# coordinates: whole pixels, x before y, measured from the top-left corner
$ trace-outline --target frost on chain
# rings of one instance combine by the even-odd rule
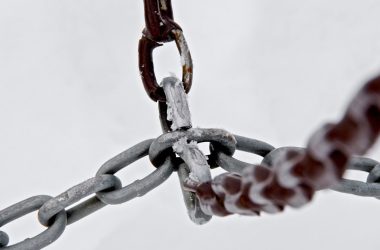
[[[163,79],[162,84],[165,94],[167,101],[167,120],[172,121],[171,130],[175,131],[181,128],[191,128],[191,117],[186,94],[184,89],[183,84],[178,78],[174,76],[170,76]]]
[[[198,147],[196,142],[192,141],[188,143],[188,138],[184,137],[175,142],[173,146],[173,150],[181,157],[188,166],[190,170],[189,176],[191,180],[198,182],[206,182],[211,180],[210,168],[207,162],[207,158],[201,151]]]

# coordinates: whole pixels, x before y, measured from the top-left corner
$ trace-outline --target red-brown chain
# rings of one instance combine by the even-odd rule
[[[181,28],[173,19],[173,14],[171,0],[144,0],[145,20],[146,26],[143,31],[143,35],[139,42],[138,48],[139,56],[139,68],[142,81],[145,89],[147,93],[152,100],[165,102],[166,98],[164,92],[157,82],[154,70],[153,58],[152,56],[154,49],[168,42],[175,41],[181,57],[182,65],[182,80],[187,94],[189,92],[192,84],[192,80],[193,68],[191,56]]]
[[[380,76],[365,84],[349,105],[342,119],[334,124],[327,124],[312,135],[304,152],[289,151],[275,159],[272,166],[258,165],[245,169],[242,175],[227,173],[215,177],[212,182],[197,184],[189,184],[187,188],[195,192],[205,213],[212,215],[224,216],[236,213],[244,215],[259,215],[261,211],[269,213],[275,213],[283,211],[285,206],[299,207],[309,202],[317,190],[328,188],[340,181],[351,155],[363,155],[374,143],[379,134],[380,128]]]

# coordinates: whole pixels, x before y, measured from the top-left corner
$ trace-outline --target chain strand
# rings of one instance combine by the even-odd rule
[[[356,156],[364,154],[374,143],[380,131],[380,77],[374,79],[365,85],[353,99],[342,119],[338,123],[325,125],[311,137],[305,149],[292,147],[276,148],[265,142],[232,134],[222,129],[191,128],[191,121],[186,96],[192,85],[193,67],[190,52],[181,28],[174,20],[171,0],[144,0],[146,26],[139,42],[139,66],[144,87],[151,99],[158,102],[161,123],[163,134],[157,138],[143,141],[114,157],[101,166],[95,176],[54,197],[44,195],[34,196],[10,206],[0,211],[0,228],[9,223],[31,212],[38,211],[38,221],[48,229],[36,236],[10,246],[8,234],[0,230],[0,249],[33,250],[44,248],[59,238],[67,226],[108,205],[120,204],[144,195],[156,188],[168,179],[174,171],[178,172],[183,195],[190,218],[197,224],[203,224],[210,220],[212,215],[225,216],[235,213],[245,215],[258,215],[262,212],[275,213],[283,211],[286,206],[301,207],[310,201],[316,191],[327,188],[350,194],[380,198],[380,163],[374,160]],[[183,72],[181,81],[173,77],[164,79],[162,87],[157,84],[152,57],[153,50],[167,42],[175,41],[181,58]],[[126,167],[147,155],[155,168],[152,173],[125,186],[115,174]],[[255,165],[232,158],[236,149],[263,156],[261,164]],[[367,182],[342,179],[345,169],[350,169],[368,172]],[[211,155],[204,156],[195,143],[209,142]],[[210,168],[220,167],[228,172],[211,179]],[[88,197],[83,203],[79,200]]]
[[[212,182],[200,183],[187,187],[195,192],[200,200],[203,211],[208,214],[223,216],[235,213],[246,215],[258,214],[262,211],[269,213],[283,212],[284,206],[301,207],[311,200],[316,190],[328,188],[338,183],[341,179],[351,155],[363,155],[374,143],[380,131],[380,76],[367,83],[352,100],[343,117],[338,123],[325,125],[312,136],[305,151],[289,150],[278,155],[272,162],[272,167],[266,164],[256,165],[245,168],[241,174],[223,174],[214,178]],[[379,178],[371,178],[376,181]]]

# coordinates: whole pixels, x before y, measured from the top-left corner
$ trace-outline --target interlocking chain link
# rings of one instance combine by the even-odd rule
[[[186,93],[189,92],[192,84],[193,66],[190,51],[181,28],[178,24],[174,22],[172,9],[171,0],[144,0],[145,14],[145,19],[146,27],[140,40],[138,49],[139,53],[139,66],[141,78],[145,89],[150,98],[155,101],[166,101],[165,93],[162,88],[158,84],[155,75],[152,55],[154,49],[168,42],[175,41],[181,58],[182,68],[182,80]]]
[[[285,206],[300,207],[310,201],[317,190],[328,188],[350,194],[380,198],[380,163],[374,160],[358,156],[364,154],[374,143],[380,131],[380,76],[365,85],[354,98],[340,122],[325,125],[312,136],[306,148],[287,147],[275,148],[270,144],[257,140],[232,134],[224,130],[211,128],[192,128],[189,108],[186,95],[190,89],[192,80],[192,65],[191,56],[180,26],[174,22],[171,0],[144,0],[146,25],[139,43],[139,65],[144,86],[149,96],[158,103],[160,118],[163,134],[157,138],[143,141],[114,157],[102,165],[95,176],[54,197],[45,195],[33,196],[0,211],[0,228],[5,225],[31,212],[38,211],[39,222],[47,228],[44,232],[8,247],[10,237],[4,232],[0,230],[0,249],[25,250],[34,250],[44,248],[56,240],[64,231],[66,226],[76,222],[107,205],[120,204],[144,195],[157,187],[170,177],[173,172],[177,171],[189,216],[194,223],[201,224],[208,222],[213,215],[224,216],[234,213],[245,215],[258,215],[262,212],[276,213],[284,210]],[[152,56],[153,49],[169,41],[175,41],[180,52],[183,69],[182,81],[172,77],[165,78],[160,87],[155,78]],[[126,186],[114,174],[147,155],[155,169],[149,175]],[[264,157],[260,165],[256,165],[235,159],[233,155],[237,149]],[[346,169],[369,172],[367,182],[341,179]],[[205,156],[196,145],[207,141],[210,145],[210,155]],[[227,172],[211,179],[210,168],[222,167]],[[79,201],[88,197],[84,202]]]

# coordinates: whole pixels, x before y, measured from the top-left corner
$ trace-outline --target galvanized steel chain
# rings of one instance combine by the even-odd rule
[[[192,81],[192,62],[189,50],[180,26],[174,22],[172,8],[170,0],[144,0],[146,25],[139,43],[139,65],[144,86],[151,99],[158,102],[160,118],[163,134],[157,138],[143,141],[130,148],[104,163],[93,177],[54,197],[46,195],[33,196],[0,211],[0,228],[5,225],[31,212],[38,211],[38,219],[47,229],[39,235],[9,246],[9,236],[0,230],[0,249],[33,250],[45,247],[57,239],[64,231],[67,226],[108,205],[120,204],[144,195],[159,186],[176,171],[178,175],[184,199],[190,219],[197,224],[207,223],[214,215],[223,216],[235,213],[245,215],[259,215],[262,211],[272,213],[283,211],[285,206],[300,207],[310,201],[317,190],[328,188],[341,192],[378,198],[380,197],[380,163],[374,160],[358,156],[364,154],[374,143],[380,131],[380,77],[372,80],[363,87],[350,104],[342,119],[338,123],[325,125],[312,136],[306,148],[287,147],[275,148],[270,144],[257,140],[232,134],[222,129],[193,128],[186,94],[190,89]],[[169,41],[175,41],[180,52],[183,70],[182,81],[173,76],[164,78],[159,86],[154,73],[152,53],[155,48]],[[121,181],[115,174],[145,156],[149,156],[151,162],[156,168],[151,174],[124,187]],[[256,165],[235,159],[233,155],[237,149],[264,157],[262,163]],[[366,183],[341,178],[346,169],[365,171],[369,173]],[[202,142],[209,142],[211,155],[205,156],[196,145]],[[210,169],[220,167],[228,172],[212,179]],[[85,201],[77,203],[82,199],[87,197]]]

